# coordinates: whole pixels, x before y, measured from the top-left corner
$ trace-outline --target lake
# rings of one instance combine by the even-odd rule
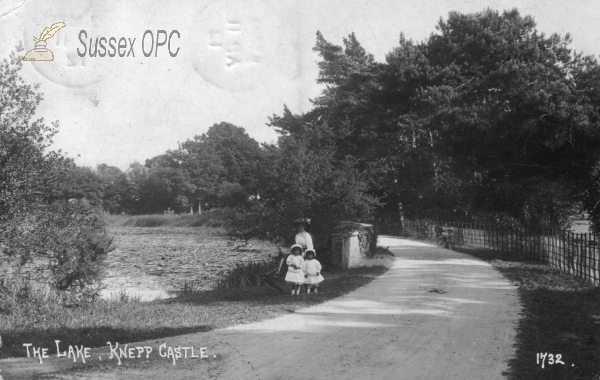
[[[234,267],[235,262],[263,260],[278,254],[277,246],[268,242],[253,240],[246,246],[244,241],[229,238],[221,228],[149,227],[109,227],[109,231],[115,237],[114,244],[116,249],[108,255],[106,262],[106,276],[102,282],[107,288],[101,292],[102,298],[107,299],[121,292],[126,292],[131,296],[139,296],[144,302],[159,298],[167,298],[175,296],[185,280],[197,281],[201,289],[210,289],[213,281],[223,272]]]

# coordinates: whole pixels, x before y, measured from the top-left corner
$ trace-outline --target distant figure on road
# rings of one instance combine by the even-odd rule
[[[307,250],[314,250],[313,242],[311,235],[307,231],[310,227],[310,219],[303,218],[299,218],[294,222],[294,226],[297,228],[298,232],[295,238],[295,243],[301,246],[303,250],[302,255],[305,258],[304,252]],[[316,251],[315,254],[316,257]]]

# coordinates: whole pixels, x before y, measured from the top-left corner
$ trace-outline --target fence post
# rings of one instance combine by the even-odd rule
[[[581,278],[585,278],[586,272],[585,257],[585,248],[583,238],[583,233],[579,233],[579,238],[577,241],[578,249],[579,263],[581,274]]]
[[[580,233],[576,235],[580,236],[578,237],[577,241],[576,239],[577,249],[577,258],[580,275],[580,277],[584,278],[584,272],[585,272],[583,264],[583,253],[582,248],[581,233]]]
[[[589,245],[587,237],[588,233],[585,233],[584,242],[585,240],[585,266],[586,278],[593,281],[593,279],[591,273],[591,265],[589,251]]]
[[[495,234],[494,232],[495,237],[494,240],[494,249],[498,250],[499,248],[500,250],[500,245],[498,244],[499,234],[499,230],[498,226],[495,226],[494,229]]]
[[[489,229],[487,224],[484,224],[483,230],[484,248],[488,248],[489,241],[488,230]]]
[[[523,256],[523,247],[524,243],[523,238],[523,231],[521,227],[519,227],[518,230],[518,232],[520,236],[519,241],[520,255]]]
[[[596,254],[598,247],[598,241],[596,238],[596,234],[590,234],[590,238],[594,239],[594,244],[593,242],[592,244],[590,239],[590,244],[592,247],[592,271],[594,274],[594,284],[598,284],[600,280],[600,266],[598,265],[599,259],[598,261],[598,257]]]
[[[587,257],[583,235],[585,234],[581,233],[579,234],[580,238],[579,242],[580,260],[581,264],[580,265],[582,274],[582,278],[586,278],[587,276]]]
[[[542,247],[542,243],[544,238],[542,233],[544,232],[540,230],[540,234],[538,240],[538,249],[540,257],[542,257],[542,260],[546,258],[544,255],[544,251]]]
[[[509,249],[509,237],[510,231],[509,227],[504,227],[503,240],[503,247],[505,254],[510,252]]]
[[[498,228],[499,238],[499,242],[500,246],[499,247],[501,252],[504,253],[504,239],[502,227],[500,227]]]
[[[589,267],[588,271],[589,273],[588,277],[592,280],[593,283],[596,284],[596,274],[594,270],[594,247],[590,239],[590,233],[586,233],[585,235],[585,242],[588,254],[588,263]]]
[[[505,227],[503,230],[502,240],[503,242],[503,252],[506,253],[508,252],[508,228]]]
[[[578,238],[579,234],[577,233],[573,233],[573,257],[575,272],[577,277],[581,277],[581,266],[579,248],[580,246]]]
[[[541,238],[539,241],[539,248],[541,256],[549,263],[550,263],[550,256],[548,252],[546,241],[543,228],[542,230],[541,228]]]
[[[496,227],[497,235],[497,241],[498,247],[496,248],[502,252],[503,250],[502,237],[500,229],[500,226],[498,226]]]
[[[575,236],[574,241],[574,258],[577,276],[582,278],[583,273],[582,262],[581,258],[582,259],[580,251],[581,246],[580,241],[580,232],[579,234],[575,233],[574,236]]]
[[[597,233],[593,235],[594,243],[593,247],[594,251],[594,274],[595,282],[596,284],[600,284],[600,250],[598,246],[599,241]]]
[[[562,235],[563,247],[563,251],[565,253],[561,256],[559,256],[560,259],[564,270],[568,271],[569,269],[567,266],[567,261],[565,260],[567,249],[568,242],[566,232],[565,234],[563,230],[561,234]]]
[[[572,248],[573,246],[572,252],[572,256],[574,272],[576,277],[578,277],[579,276],[580,268],[578,257],[578,253],[577,234],[575,233],[571,233],[572,239]]]
[[[520,234],[521,236],[520,241],[520,245],[521,255],[527,257],[527,250],[526,246],[525,246],[527,242],[526,238],[525,227],[520,227]]]
[[[589,270],[590,265],[589,264],[588,246],[587,233],[585,233],[581,235],[583,235],[582,242],[583,249],[584,255],[583,254],[584,260],[584,267],[585,277],[589,279],[590,278],[591,278]]]
[[[563,256],[559,255],[557,255],[558,249],[559,244],[562,248],[560,248],[564,250],[565,242],[564,237],[562,234],[559,238],[558,234],[555,242],[553,243],[557,245],[558,246],[554,249],[555,259],[558,263],[561,270],[565,270]],[[552,229],[553,237],[554,235],[554,230]]]
[[[533,237],[532,241],[533,245],[533,257],[536,257],[538,254],[538,247],[536,247],[536,242],[539,246],[541,238],[541,236],[540,235],[535,233],[535,227],[533,230]]]
[[[545,251],[544,253],[546,256],[549,263],[553,262],[552,261],[552,260],[549,249],[550,241],[549,239],[545,239],[544,241],[544,247]],[[546,229],[543,229],[545,234],[544,235],[545,238],[549,236],[548,235],[546,232]]]
[[[593,235],[590,233],[586,233],[586,242],[588,250],[588,254],[589,266],[590,266],[589,271],[590,272],[589,276],[593,283],[596,284],[595,266],[594,263],[595,256],[594,251],[594,246],[591,240],[591,239]]]
[[[559,263],[559,268],[562,270],[566,270],[565,266],[564,255],[558,255],[556,257]],[[563,234],[562,233],[560,239],[557,239],[556,244],[561,243],[562,243],[562,250],[565,251],[564,246],[565,248],[566,244],[565,235]]]
[[[540,232],[539,235],[538,233],[535,239],[534,237],[534,255],[539,255],[537,256],[542,257],[541,243],[542,237]],[[536,241],[537,243],[537,247],[535,247]],[[535,229],[533,230],[535,231]],[[535,232],[534,233],[535,236]]]
[[[540,231],[540,234],[538,240],[538,249],[540,257],[542,257],[542,261],[544,259],[548,260],[548,258],[544,255],[544,251],[542,247],[542,243],[544,238],[543,235],[543,231]]]
[[[562,269],[563,264],[561,258],[555,255],[556,248],[555,250],[554,246],[552,249],[552,253],[553,259],[556,263],[556,267],[562,270],[563,268]],[[555,240],[555,236],[552,229],[551,231],[550,229],[551,233],[550,237],[551,236],[553,240],[552,239],[552,244],[555,245],[559,243],[559,240],[557,236]]]
[[[594,274],[595,284],[600,284],[600,260],[599,253],[598,240],[598,236],[595,234],[593,234],[594,244],[593,244],[594,266]]]
[[[569,244],[568,245],[568,263],[570,270],[569,268],[570,273],[574,274],[576,273],[575,268],[573,257],[574,257],[573,251],[574,245],[573,246],[574,240],[574,236],[569,232],[571,231],[564,231],[567,235]]]
[[[534,257],[534,247],[535,241],[533,240],[534,234],[531,233],[531,229],[530,227],[526,229],[528,243],[528,247],[529,257],[533,259]]]

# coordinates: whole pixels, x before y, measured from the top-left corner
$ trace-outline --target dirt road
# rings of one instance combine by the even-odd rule
[[[502,373],[507,367],[507,361],[514,353],[515,328],[520,310],[516,289],[491,266],[470,256],[417,242],[381,237],[379,245],[388,246],[396,257],[393,269],[366,286],[339,298],[279,318],[206,333],[174,337],[164,341],[170,345],[207,346],[209,359],[179,360],[175,366],[166,361],[160,365],[130,368],[107,372],[96,369],[67,376],[54,376],[45,378],[130,379],[319,379],[398,379],[415,380],[456,379],[465,380],[504,379]],[[19,365],[2,361],[0,367]]]

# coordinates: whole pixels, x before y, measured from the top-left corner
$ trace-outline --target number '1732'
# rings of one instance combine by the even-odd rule
[[[549,365],[560,364],[564,365],[565,363],[561,361],[563,355],[559,354],[555,354],[557,355],[546,353],[537,353],[536,356],[536,362],[539,366],[541,363],[541,368],[545,368],[546,358],[547,360],[547,364]]]

